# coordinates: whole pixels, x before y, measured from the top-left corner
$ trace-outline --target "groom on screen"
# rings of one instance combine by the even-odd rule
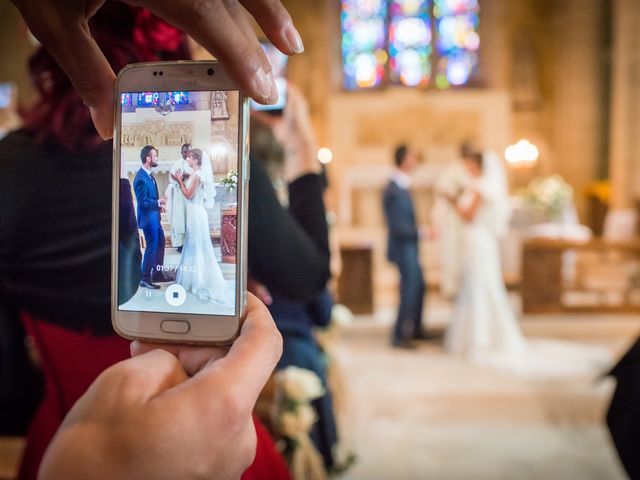
[[[150,145],[143,147],[140,154],[142,165],[136,174],[133,184],[137,205],[138,226],[142,229],[145,237],[146,247],[142,261],[140,286],[145,288],[154,289],[161,287],[153,282],[163,282],[169,280],[157,269],[158,265],[163,265],[164,260],[165,236],[161,224],[161,212],[165,205],[166,201],[165,197],[159,198],[157,184],[152,172],[153,168],[158,166],[158,158],[157,149]]]

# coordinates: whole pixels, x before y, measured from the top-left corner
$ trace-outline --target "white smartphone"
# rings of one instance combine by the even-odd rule
[[[129,339],[197,344],[229,344],[238,334],[246,301],[247,255],[248,135],[249,101],[218,62],[181,61],[132,64],[122,70],[117,78],[114,140],[112,266],[112,324],[117,333]]]

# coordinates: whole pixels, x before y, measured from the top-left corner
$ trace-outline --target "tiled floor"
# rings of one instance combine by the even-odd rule
[[[602,421],[613,386],[613,382],[578,379],[559,381],[533,381],[478,367],[444,353],[439,342],[425,343],[416,352],[391,349],[388,344],[388,333],[393,315],[393,310],[380,310],[375,316],[358,318],[344,329],[334,348],[346,381],[346,407],[341,410],[342,434],[346,448],[357,453],[358,462],[343,478],[351,480],[406,480],[423,479],[446,480],[523,480],[546,479],[615,480],[626,478],[618,463]],[[524,317],[521,324],[527,336],[555,338],[608,345],[614,353],[621,353],[640,330],[640,321],[632,316],[590,315]],[[21,445],[20,441],[0,438],[0,480],[13,478]],[[447,303],[431,298],[427,320],[436,329],[444,328],[449,313]]]
[[[388,310],[373,317],[356,318],[351,326],[346,327],[336,346],[336,355],[346,380],[348,405],[341,418],[346,446],[358,455],[358,464],[343,477],[352,480],[369,479],[506,480],[553,479],[612,480],[625,478],[612,447],[602,420],[614,385],[611,380],[597,381],[587,378],[555,381],[528,380],[505,373],[475,366],[461,359],[449,357],[438,342],[424,344],[416,351],[393,350],[387,342],[392,312]],[[528,336],[554,338],[607,345],[613,353],[620,353],[639,331],[640,321],[632,317],[612,316],[559,316],[525,317],[521,323]],[[441,326],[446,320],[446,307],[431,309],[430,321]]]

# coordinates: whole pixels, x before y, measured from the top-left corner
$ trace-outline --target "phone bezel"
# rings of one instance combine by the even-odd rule
[[[246,307],[247,250],[247,220],[249,161],[248,125],[249,121],[249,101],[220,63],[213,61],[178,61],[131,64],[122,70],[116,80],[116,91],[113,151],[112,249],[112,273],[111,292],[112,322],[114,330],[124,338],[150,341],[195,344],[230,344],[239,333],[241,319]],[[236,300],[236,315],[232,316],[172,313],[124,311],[118,309],[118,278],[119,208],[121,165],[121,127],[122,111],[120,99],[121,93],[148,91],[173,91],[177,90],[191,91],[224,90],[235,90],[239,91],[238,146],[238,178]],[[167,333],[160,328],[164,320],[185,321],[190,325],[189,333],[181,334]],[[212,76],[208,72],[212,67],[214,71]]]

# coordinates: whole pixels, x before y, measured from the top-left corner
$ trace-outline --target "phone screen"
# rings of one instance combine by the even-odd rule
[[[12,100],[12,96],[14,84],[10,82],[6,82],[4,83],[0,83],[0,109],[5,109],[11,106]]]
[[[238,265],[236,256],[238,237],[238,168],[240,161],[240,96],[238,90],[213,91],[129,92],[121,94],[121,171],[119,204],[118,307],[120,311],[154,312],[233,316],[237,314]]]

